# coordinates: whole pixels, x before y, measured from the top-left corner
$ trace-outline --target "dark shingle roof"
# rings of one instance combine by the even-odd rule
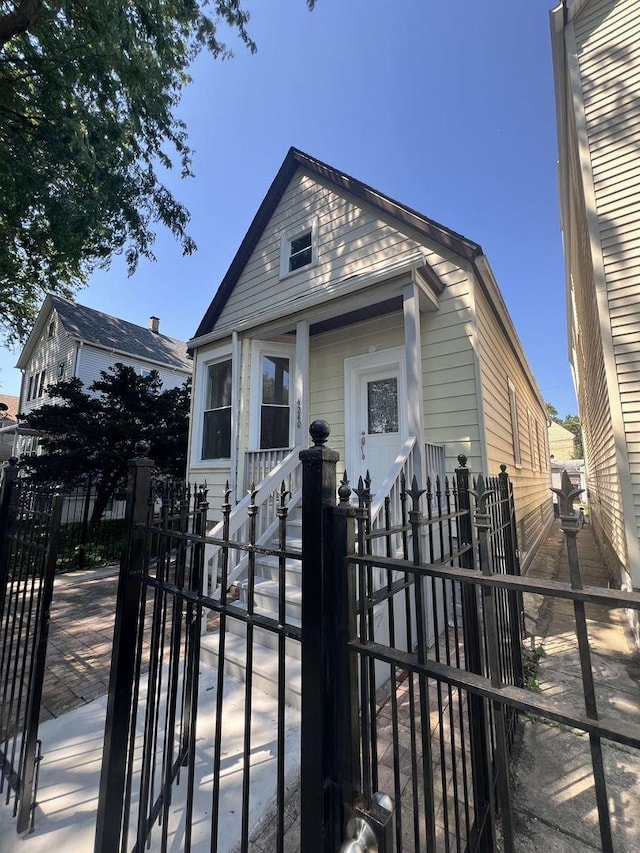
[[[66,332],[73,338],[121,353],[155,362],[163,366],[190,371],[193,364],[187,355],[187,348],[184,342],[153,332],[146,328],[75,303],[70,300],[50,294],[49,297]]]

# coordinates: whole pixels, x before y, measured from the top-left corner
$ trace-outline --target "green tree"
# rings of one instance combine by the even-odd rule
[[[191,157],[185,125],[175,114],[182,88],[189,82],[189,66],[202,48],[218,58],[231,55],[220,35],[224,29],[236,33],[252,53],[256,48],[247,31],[248,14],[241,8],[241,0],[101,0],[87,3],[76,0],[0,0],[0,333],[11,343],[26,337],[45,291],[68,296],[84,283],[95,268],[107,266],[114,253],[124,253],[131,273],[141,256],[153,259],[154,227],[158,221],[173,233],[188,254],[196,247],[187,232],[189,213],[162,182],[159,171],[177,164],[183,177],[191,175]]]
[[[150,454],[160,472],[180,477],[185,474],[190,390],[190,381],[179,387],[163,391],[161,381],[156,371],[147,376],[141,376],[132,368],[118,362],[85,390],[81,381],[76,378],[49,386],[47,394],[53,400],[30,412],[27,418],[30,427],[42,433],[43,455],[24,457],[20,464],[38,479],[73,487],[89,475],[97,477],[99,485],[91,522],[98,522],[115,490],[125,481],[129,461],[135,454],[135,445],[140,440],[148,441],[151,447]]]
[[[574,434],[574,458],[578,459],[583,458],[584,454],[582,439],[582,429],[580,419],[578,415],[569,415],[568,413],[560,423],[568,430]]]

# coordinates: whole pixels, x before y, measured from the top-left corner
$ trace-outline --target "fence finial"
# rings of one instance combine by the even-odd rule
[[[550,490],[558,496],[560,515],[562,517],[570,517],[575,515],[573,504],[576,499],[584,490],[573,486],[566,469],[562,472],[561,481],[561,489],[553,488]]]
[[[145,440],[139,440],[135,445],[135,449],[136,459],[147,458],[149,454],[150,450],[150,443]]]
[[[320,447],[326,445],[328,437],[331,431],[330,425],[325,420],[319,419],[312,422],[309,428],[309,432],[313,441],[315,447]]]
[[[351,490],[348,478],[347,472],[345,469],[344,473],[343,478],[338,489],[338,493],[340,504],[347,504],[350,502]]]
[[[459,467],[462,468],[466,468],[468,459],[466,455],[462,453],[457,456],[457,459],[459,463]]]

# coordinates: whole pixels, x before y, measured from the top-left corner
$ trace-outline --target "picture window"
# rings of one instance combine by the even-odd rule
[[[226,360],[207,365],[206,377],[205,406],[203,421],[202,459],[228,459],[231,455],[231,416],[232,394],[232,360]]]

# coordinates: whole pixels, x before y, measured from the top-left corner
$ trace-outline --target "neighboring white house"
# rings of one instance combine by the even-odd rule
[[[27,418],[30,411],[49,399],[45,393],[50,384],[76,377],[87,387],[100,376],[100,372],[119,362],[132,367],[143,374],[153,370],[158,372],[165,390],[182,384],[191,374],[192,365],[184,342],[160,334],[158,318],[151,316],[148,328],[143,327],[76,303],[65,298],[48,294],[44,301],[33,328],[16,365],[22,372],[19,411],[20,415]],[[30,451],[29,444],[38,441],[24,422],[6,429],[14,434],[14,455]]]
[[[6,428],[15,425],[17,421],[19,398],[15,396],[0,394],[0,462],[6,461],[12,456],[13,450],[13,439],[11,433]]]
[[[297,150],[291,149],[260,207],[189,346],[195,357],[188,475],[208,482],[213,521],[217,522],[224,483],[229,480],[233,499],[241,500],[249,483],[258,482],[278,464],[277,479],[292,472],[300,448],[308,446],[308,423],[320,417],[332,425],[329,446],[340,452],[339,475],[345,466],[352,484],[369,469],[378,503],[404,465],[424,484],[428,475],[453,472],[459,454],[466,454],[472,471],[497,474],[503,462],[514,483],[522,564],[526,567],[552,520],[546,408],[482,247],[333,168]]]
[[[591,516],[596,532],[623,585],[640,587],[640,26],[640,0],[575,0],[561,3],[551,14],[559,148],[559,184],[566,276],[569,348],[582,424]]]

